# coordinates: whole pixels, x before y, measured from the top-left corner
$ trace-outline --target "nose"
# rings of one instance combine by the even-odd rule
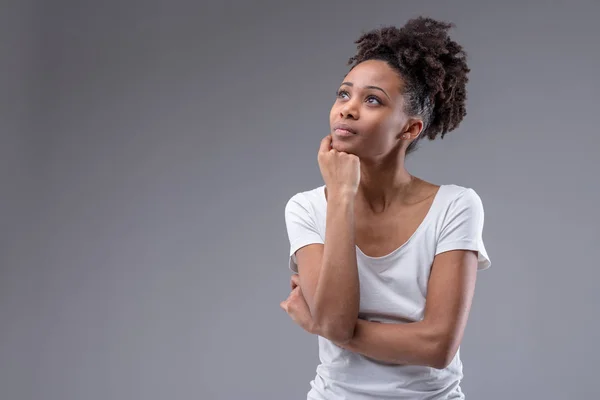
[[[345,118],[358,119],[359,117],[359,108],[356,102],[356,101],[352,99],[344,103],[340,109],[340,117]]]

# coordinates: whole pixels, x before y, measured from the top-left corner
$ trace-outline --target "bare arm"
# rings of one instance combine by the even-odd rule
[[[348,343],[337,343],[347,349],[381,361],[399,364],[425,365],[437,368],[444,368],[452,361],[462,340],[474,292],[477,268],[477,252],[457,250],[439,254],[435,259],[428,286],[428,293],[423,321],[405,324],[390,324],[358,320],[353,338]]]
[[[324,337],[344,343],[352,337],[358,316],[359,308],[359,284],[355,242],[354,205],[356,194],[360,180],[360,161],[357,156],[334,150],[331,145],[332,139],[329,134],[321,142],[318,155],[319,166],[327,188],[326,230],[324,245],[310,245],[300,249],[296,253],[302,293],[308,305],[313,322]]]
[[[308,305],[313,321],[321,335],[340,343],[346,343],[353,335],[359,311],[359,284],[354,232],[354,194],[350,192],[336,192],[330,191],[328,195],[328,201],[326,221],[325,245],[315,244],[299,249],[296,253],[300,282],[302,293]]]

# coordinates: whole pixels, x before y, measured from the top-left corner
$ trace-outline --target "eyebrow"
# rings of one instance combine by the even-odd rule
[[[392,100],[391,99],[387,93],[381,88],[376,86],[367,86],[364,88],[369,89],[373,89],[378,90],[384,93],[388,99]],[[344,82],[340,85],[344,85],[352,87],[354,86],[352,82]]]

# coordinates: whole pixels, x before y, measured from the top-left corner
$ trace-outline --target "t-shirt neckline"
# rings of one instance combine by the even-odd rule
[[[432,216],[434,214],[441,197],[440,193],[445,187],[445,185],[440,185],[436,193],[427,213],[412,235],[401,245],[389,253],[382,256],[371,256],[364,253],[357,244],[355,245],[356,251],[362,257],[371,261],[383,261],[393,257],[407,247],[409,244],[420,232],[426,226],[428,221]],[[322,185],[320,190],[322,199],[327,206],[327,201],[325,193],[326,185]]]

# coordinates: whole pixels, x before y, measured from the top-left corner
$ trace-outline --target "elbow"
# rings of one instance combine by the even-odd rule
[[[451,364],[455,357],[458,350],[458,346],[454,344],[454,341],[449,338],[441,338],[432,349],[432,353],[430,356],[430,366],[436,369],[445,369]]]
[[[336,322],[331,321],[319,324],[320,328],[320,335],[336,343],[341,344],[348,344],[354,336],[355,323],[351,324],[343,324]]]
[[[358,311],[356,314],[332,315],[323,314],[316,309],[313,318],[318,328],[319,335],[338,344],[348,344],[354,336],[358,317]]]

